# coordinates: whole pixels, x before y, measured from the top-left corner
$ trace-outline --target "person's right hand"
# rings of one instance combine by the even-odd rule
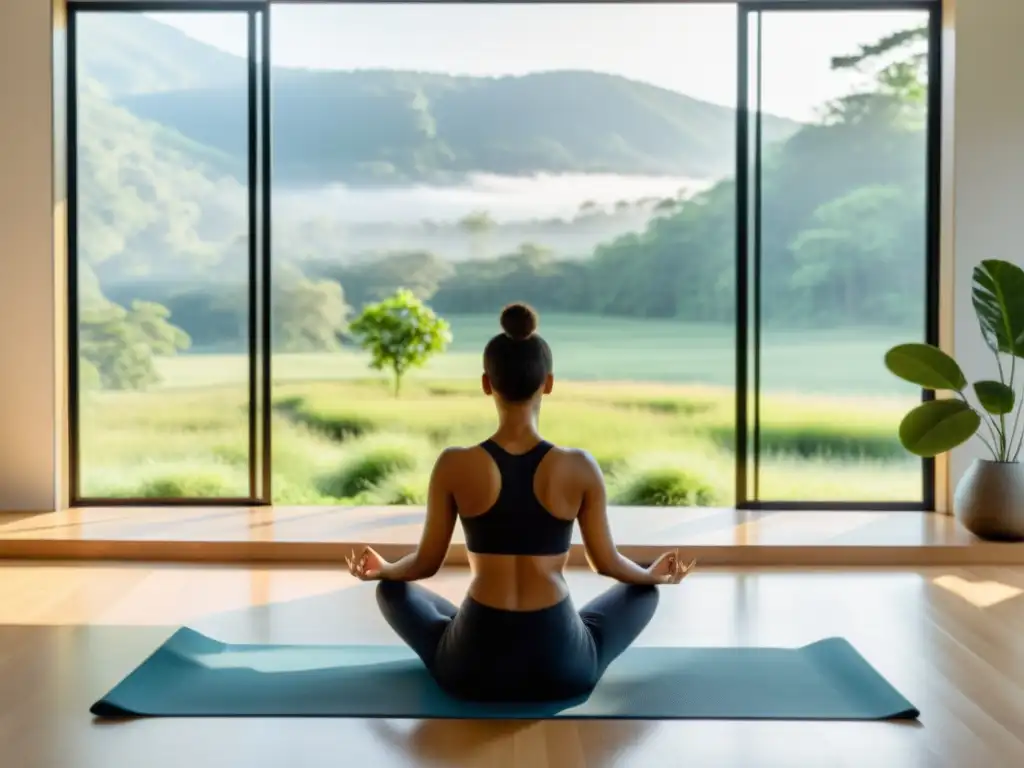
[[[390,564],[374,550],[368,546],[363,548],[357,557],[354,550],[345,558],[350,574],[363,581],[381,580],[384,569]]]
[[[662,554],[647,570],[655,584],[677,584],[696,566],[696,560],[691,560],[688,564],[683,564],[679,557],[678,549]]]

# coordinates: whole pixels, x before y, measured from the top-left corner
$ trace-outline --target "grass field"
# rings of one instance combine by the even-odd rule
[[[732,326],[688,324],[673,321],[564,315],[543,315],[540,331],[553,347],[557,378],[575,381],[626,381],[712,385],[733,389],[735,381],[735,334]],[[901,384],[883,367],[882,358],[888,347],[913,338],[906,331],[874,328],[854,328],[823,331],[763,330],[761,361],[763,390],[836,395],[873,395],[918,398],[917,392]],[[479,377],[482,351],[488,339],[499,330],[496,316],[457,316],[448,318],[454,335],[451,348],[414,375],[422,379],[466,379]],[[246,362],[241,355],[187,355],[160,361],[166,387],[196,386],[245,382]],[[275,355],[274,383],[361,378],[369,376],[364,355],[349,352],[332,355]]]
[[[542,331],[554,347],[558,382],[542,413],[543,432],[553,441],[590,450],[605,469],[613,501],[622,504],[685,506],[731,504],[733,481],[733,347],[731,329],[684,326],[668,322],[544,317]],[[492,331],[493,318],[453,318],[453,349],[413,376],[400,399],[392,399],[385,381],[372,376],[360,354],[280,355],[274,357],[273,471],[275,502],[285,504],[364,503],[422,503],[431,462],[442,446],[478,442],[494,429],[493,405],[479,393],[480,349]],[[920,463],[907,457],[896,439],[896,424],[918,395],[894,382],[880,361],[891,340],[882,331],[843,333],[766,334],[763,364],[761,496],[780,500],[917,500],[920,495]],[[240,356],[189,355],[160,360],[162,386],[149,392],[98,392],[84,396],[82,423],[82,494],[89,496],[243,496],[248,493],[246,360]]]

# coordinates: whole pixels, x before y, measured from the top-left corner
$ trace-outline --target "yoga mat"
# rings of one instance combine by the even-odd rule
[[[632,647],[611,665],[591,696],[567,702],[511,705],[462,702],[445,695],[434,683],[419,660],[405,646],[305,646],[224,644],[188,629],[181,629],[91,709],[93,714],[103,717],[138,716],[191,717],[300,717],[526,719],[556,718],[870,720],[917,717],[919,712],[843,639],[831,638],[799,648],[721,648]]]

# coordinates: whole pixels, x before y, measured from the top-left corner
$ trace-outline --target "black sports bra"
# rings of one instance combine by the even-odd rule
[[[461,517],[467,548],[470,552],[482,554],[531,555],[552,555],[565,553],[570,549],[573,521],[559,519],[546,510],[534,493],[534,478],[540,463],[553,446],[543,441],[526,453],[517,455],[509,453],[489,439],[480,445],[493,458],[501,478],[501,488],[497,500],[487,512],[470,518]]]

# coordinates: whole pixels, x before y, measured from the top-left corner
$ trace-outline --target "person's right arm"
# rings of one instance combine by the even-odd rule
[[[580,474],[583,484],[583,495],[578,520],[588,562],[593,570],[599,574],[626,584],[647,585],[670,583],[676,579],[664,573],[674,574],[676,570],[675,553],[665,553],[649,568],[644,568],[621,554],[614,543],[608,519],[606,490],[601,468],[588,453],[580,452]],[[672,557],[673,563],[665,562]]]

